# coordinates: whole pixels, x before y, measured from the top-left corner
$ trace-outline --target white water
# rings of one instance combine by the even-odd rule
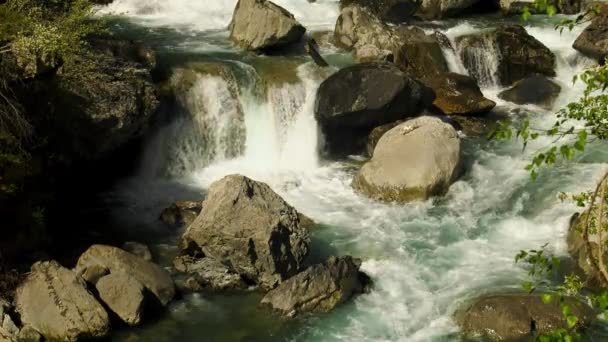
[[[558,191],[581,191],[591,188],[607,165],[590,162],[556,166],[533,183],[524,168],[532,152],[547,145],[547,140],[536,141],[522,154],[520,145],[512,143],[489,143],[471,139],[465,142],[468,166],[466,175],[453,185],[446,198],[405,205],[394,205],[377,203],[354,193],[350,185],[354,171],[347,163],[320,160],[317,152],[320,139],[313,116],[314,93],[322,77],[312,64],[298,67],[298,82],[270,85],[261,99],[249,84],[261,81],[249,73],[247,85],[241,84],[238,101],[243,110],[245,131],[244,153],[238,158],[211,158],[200,164],[200,154],[190,152],[206,147],[194,139],[178,148],[181,165],[186,165],[182,177],[173,180],[202,190],[226,174],[241,173],[267,183],[298,209],[326,227],[314,235],[340,254],[351,254],[364,259],[363,268],[375,280],[374,290],[322,319],[311,319],[290,335],[296,341],[404,341],[457,340],[453,314],[466,300],[484,293],[505,290],[517,290],[527,272],[513,263],[513,257],[521,249],[536,248],[548,242],[549,249],[561,255],[565,254],[565,234],[570,215],[578,209],[555,198]],[[136,0],[120,1],[111,6],[113,11],[125,11],[150,25],[186,26],[195,29],[221,28],[229,20],[231,9],[216,2],[173,1],[155,2],[161,8],[151,14],[139,14]],[[557,81],[564,87],[555,109],[581,95],[581,85],[571,86],[572,76],[582,70],[587,61],[570,47],[578,32],[567,33],[561,36],[549,25],[532,26],[527,30],[557,53]],[[234,98],[224,98],[226,86],[219,80],[205,75],[193,90],[192,98],[216,103],[213,118],[222,118],[225,112],[234,113]],[[195,332],[197,324],[213,313],[209,299],[199,298],[191,303],[195,310],[176,305],[174,319]],[[552,124],[556,116],[531,106],[527,108],[539,114],[532,117],[532,124],[540,127]],[[479,29],[465,22],[445,31],[452,41],[459,36]],[[487,96],[510,109],[515,107],[497,99],[497,84],[490,80],[483,89]],[[311,5],[302,0],[296,5],[293,1],[277,1],[297,13],[306,13]],[[309,17],[322,26],[328,26],[336,18],[332,3],[331,10],[319,17]],[[480,52],[480,65],[489,74],[496,66],[487,52]],[[455,54],[449,65],[456,71],[463,71],[461,63]],[[211,15],[218,12],[214,22],[202,23],[200,19]],[[154,156],[163,143],[149,145]],[[229,317],[225,329],[238,329]],[[220,119],[211,129],[226,126]],[[162,335],[151,327],[153,336]],[[159,139],[166,144],[172,144],[168,139]],[[176,336],[192,336],[189,332]]]
[[[137,22],[152,26],[166,26],[197,31],[212,30],[223,30],[228,26],[237,0],[115,0],[112,4],[100,8],[100,14],[123,15],[134,18]],[[304,25],[310,30],[332,29],[339,13],[338,6],[338,0],[318,0],[312,4],[305,0],[275,0],[274,2],[290,11]]]

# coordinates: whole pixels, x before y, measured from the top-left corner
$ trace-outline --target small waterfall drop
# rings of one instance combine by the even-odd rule
[[[481,35],[477,36],[468,36],[456,41],[456,54],[462,59],[462,64],[466,66],[470,76],[474,78],[484,87],[495,87],[499,85],[499,81],[497,73],[500,61],[500,53],[494,40],[490,35]]]

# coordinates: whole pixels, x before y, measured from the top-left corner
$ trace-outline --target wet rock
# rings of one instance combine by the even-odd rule
[[[458,38],[457,43],[461,58],[470,75],[479,82],[484,82],[488,78],[495,78],[501,85],[508,86],[519,80],[538,74],[551,77],[555,76],[555,55],[537,39],[528,34],[523,27],[515,25],[501,27],[489,33],[469,35]],[[485,75],[490,58],[496,58],[498,66],[496,73],[492,75]]]
[[[455,50],[450,40],[445,34],[440,31],[434,31],[431,35],[439,44],[442,48],[447,49],[454,51],[456,51]]]
[[[519,14],[523,13],[525,6],[533,13],[535,12],[534,4],[535,0],[500,0],[500,7],[503,14],[510,15],[515,14]]]
[[[209,289],[217,291],[236,290],[243,290],[247,288],[247,285],[239,274],[234,271],[228,266],[212,258],[207,257],[199,258],[195,258],[187,255],[177,257],[174,261],[174,266],[177,271],[194,275],[189,278],[186,284],[188,288],[194,291],[199,291],[203,289]]]
[[[284,282],[276,288],[266,294],[261,303],[270,307],[285,316],[292,317],[308,312],[329,312],[339,305],[345,302],[357,294],[362,293],[370,281],[368,276],[359,271],[362,262],[347,255],[346,257],[331,257],[323,263],[312,266]]]
[[[562,0],[558,2],[559,11],[564,14],[576,14],[582,11],[584,2],[586,2],[586,0]]]
[[[537,75],[515,82],[511,88],[500,93],[499,98],[518,104],[535,104],[547,109],[552,109],[554,103],[561,91],[561,87],[553,81],[542,75]]]
[[[510,295],[495,295],[481,298],[476,300],[464,312],[459,320],[463,334],[469,337],[480,337],[498,341],[510,341],[548,332],[562,328],[566,329],[567,325],[560,307],[557,301],[547,304],[543,303],[540,295]],[[593,317],[593,312],[588,306],[573,299],[568,299],[572,312],[580,318],[582,326],[588,324]]]
[[[331,154],[347,154],[365,146],[367,136],[374,127],[409,117],[415,116],[431,105],[434,99],[433,91],[418,81],[408,76],[393,64],[387,63],[365,63],[344,68],[331,76],[322,83],[318,89],[315,107],[315,117],[321,126],[326,140],[326,147]]]
[[[576,40],[573,45],[575,49],[588,56],[597,60],[601,63],[604,63],[605,59],[608,55],[608,16],[604,15],[600,15],[594,19],[590,25],[586,28]]]
[[[417,14],[426,19],[436,19],[454,16],[459,14],[469,9],[480,1],[489,1],[487,0],[423,0]]]
[[[403,70],[412,75],[424,81],[435,79],[439,77],[443,74],[449,72],[449,69],[442,50],[441,46],[435,36],[425,34],[419,30],[417,33],[404,35],[405,38],[398,48],[396,49],[394,62]]]
[[[357,127],[373,127],[418,114],[432,102],[433,98],[432,91],[417,81],[411,78],[390,63],[365,63],[344,68],[331,76],[321,84],[318,90],[315,108],[315,116],[318,122],[323,125],[329,125]]]
[[[108,316],[104,309],[87,289],[86,284],[76,273],[63,267],[54,261],[37,263],[32,266],[32,271],[16,291],[16,308],[21,317],[22,324],[30,326],[42,334],[48,340],[74,341],[89,338],[97,338],[106,336],[109,332],[110,324]]]
[[[395,122],[379,126],[373,129],[370,133],[368,137],[367,150],[368,155],[371,157],[373,156],[374,149],[382,136],[393,128],[402,123],[403,123],[403,119]]]
[[[510,112],[504,108],[496,108],[488,113],[483,115],[471,116],[454,115],[449,117],[453,126],[458,130],[463,132],[465,135],[475,137],[486,137],[494,131],[502,121],[503,122],[511,117]]]
[[[308,39],[306,43],[305,44],[305,48],[306,52],[310,55],[313,60],[318,66],[325,67],[329,66],[329,65],[321,55],[319,51],[318,45],[314,39]]]
[[[244,49],[257,51],[280,47],[297,42],[302,38],[306,30],[294,17],[293,15],[283,8],[267,0],[239,0],[236,6],[230,26],[230,39],[236,44]]]
[[[160,216],[160,220],[164,223],[171,226],[187,226],[191,224],[196,218],[202,210],[202,202],[190,201],[177,201],[169,207],[163,210]]]
[[[150,291],[162,306],[166,306],[173,298],[175,294],[175,290],[173,282],[169,274],[162,268],[135,255],[115,247],[100,245],[93,245],[81,255],[76,266],[76,270],[80,272],[85,269],[94,265],[98,265],[107,269],[112,273],[125,273],[132,276]]]
[[[231,175],[211,184],[207,198],[203,204],[205,209],[189,227],[182,237],[181,249],[184,253],[191,256],[199,251],[206,257],[212,258],[226,265],[230,265],[234,271],[246,279],[266,289],[272,288],[301,270],[308,255],[310,240],[308,232],[300,223],[298,212],[278,195],[267,185],[240,175]]]
[[[423,116],[405,122],[395,127],[382,136],[374,151],[372,159],[363,166],[354,179],[352,185],[355,190],[376,200],[392,202],[407,202],[417,200],[426,200],[432,196],[443,195],[448,191],[450,185],[459,175],[461,159],[461,142],[455,129],[450,124],[443,122],[439,117]]]
[[[419,0],[341,0],[340,3],[341,7],[346,7],[350,6],[357,7],[362,7],[366,9],[374,15],[385,21],[398,23],[410,20],[419,7]]]
[[[19,329],[8,314],[4,314],[1,327],[2,330],[9,335],[15,337],[13,338],[17,338],[19,333]]]
[[[124,322],[132,326],[138,325],[142,322],[145,304],[145,287],[133,277],[125,273],[117,272],[103,277],[97,282],[96,287],[100,298],[107,306],[114,313]]]
[[[144,244],[136,242],[130,241],[129,242],[125,242],[122,247],[122,249],[143,259],[143,260],[152,262],[153,258],[152,259],[152,254],[148,246]]]
[[[493,101],[485,98],[475,80],[471,77],[454,73],[447,73],[426,82],[435,92],[436,96],[433,106],[443,114],[448,115],[472,115],[486,113],[493,109],[497,104]]]

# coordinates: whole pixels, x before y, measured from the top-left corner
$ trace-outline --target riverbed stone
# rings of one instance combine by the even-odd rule
[[[188,228],[182,237],[181,249],[183,254],[194,256],[200,255],[214,259],[231,268],[247,280],[265,289],[272,289],[286,279],[294,275],[302,269],[309,253],[310,238],[307,229],[301,225],[297,210],[287,203],[266,184],[251,179],[241,175],[229,175],[213,183],[203,204],[204,210]]]
[[[230,38],[235,44],[244,49],[256,51],[277,48],[297,42],[302,38],[306,30],[295,18],[290,12],[270,1],[264,0],[239,0],[236,6],[230,26]]]
[[[481,90],[474,79],[468,76],[454,73],[446,73],[428,81],[427,84],[435,91],[436,97],[432,105],[443,114],[448,115],[473,115],[487,113],[496,106],[495,102],[484,97]]]
[[[372,14],[384,21],[396,23],[400,23],[411,19],[418,9],[420,4],[418,0],[340,0],[341,9],[342,8],[351,6],[364,8]]]
[[[105,276],[98,280],[96,287],[99,297],[107,306],[113,312],[124,322],[131,326],[139,325],[142,321],[145,307],[145,287],[133,277],[125,273],[117,272]]]
[[[553,108],[553,106],[561,91],[561,86],[544,76],[540,75],[537,75],[515,82],[512,87],[498,94],[499,98],[518,104],[535,104],[549,110]]]
[[[540,294],[531,295],[527,294],[506,294],[504,295],[491,295],[477,299],[462,313],[462,317],[457,318],[462,329],[462,333],[468,337],[475,338],[484,338],[496,341],[512,341],[548,332],[562,328],[567,328],[567,324],[557,300],[547,304],[543,302]],[[573,314],[579,317],[581,326],[587,325],[593,318],[593,312],[587,305],[569,297],[566,302],[570,305]]]
[[[482,71],[487,70],[487,66],[481,64],[488,63],[492,57],[497,59],[497,69],[493,76],[500,85],[509,86],[515,82],[534,75],[539,74],[551,77],[555,76],[555,56],[552,51],[535,38],[527,33],[523,27],[518,25],[506,25],[498,28],[492,32],[462,36],[457,39],[457,44],[461,59],[472,77],[479,82],[483,82],[491,75],[484,75]]]
[[[103,245],[93,245],[81,255],[76,266],[76,270],[80,272],[85,269],[94,265],[98,265],[107,269],[112,273],[125,273],[131,275],[150,291],[162,306],[166,306],[173,298],[175,294],[175,289],[174,284],[168,272],[159,266],[143,259],[135,255],[115,247]]]
[[[420,16],[427,19],[437,19],[455,16],[469,9],[481,1],[489,1],[487,0],[422,0],[420,7],[417,13]]]
[[[382,136],[376,146],[371,160],[364,164],[353,180],[352,185],[355,190],[373,199],[389,202],[407,202],[417,200],[425,200],[431,197],[445,194],[454,180],[459,176],[461,163],[461,141],[454,127],[438,117],[424,116],[408,120],[393,128]]]
[[[329,312],[355,295],[363,292],[370,282],[368,276],[359,271],[362,262],[349,256],[339,258],[332,256],[323,263],[312,266],[284,282],[276,288],[266,294],[261,303],[270,307],[284,316],[294,317],[307,312]]]
[[[608,55],[608,15],[600,15],[594,19],[590,25],[582,32],[576,40],[573,45],[575,49],[588,56],[595,59],[600,63],[604,63],[605,59]]]
[[[99,338],[107,335],[110,328],[109,318],[103,307],[87,289],[86,284],[75,272],[63,267],[53,260],[48,262],[39,262],[33,265],[31,272],[17,290],[15,299],[17,311],[20,315],[22,324],[32,326],[48,340],[74,341],[89,338]]]
[[[122,249],[139,257],[146,261],[148,261],[152,262],[153,259],[152,254],[148,246],[144,244],[137,242],[131,241],[127,241],[129,242],[125,242],[122,246]]]

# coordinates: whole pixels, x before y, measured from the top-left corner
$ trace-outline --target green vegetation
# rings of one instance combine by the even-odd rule
[[[540,129],[532,127],[529,120],[525,120],[516,127],[504,122],[491,136],[496,139],[521,139],[525,149],[529,142],[544,137],[551,137],[551,145],[537,152],[526,169],[530,171],[531,176],[534,180],[544,167],[553,165],[560,160],[571,161],[577,153],[584,151],[590,142],[608,140],[608,96],[605,92],[608,88],[608,66],[605,64],[594,67],[575,77],[572,82],[583,82],[585,86],[584,95],[576,102],[571,103],[557,113],[557,121],[548,129]],[[530,275],[534,281],[524,283],[523,288],[527,291],[532,292],[541,287],[552,292],[542,295],[543,302],[548,303],[558,301],[569,329],[557,329],[549,333],[537,337],[537,341],[550,342],[568,342],[581,340],[579,319],[566,302],[566,297],[581,297],[599,311],[604,319],[608,318],[608,291],[603,291],[598,295],[585,290],[585,283],[575,274],[566,275],[561,285],[553,286],[547,280],[552,273],[559,269],[559,260],[546,252],[543,246],[540,250],[521,251],[515,258],[516,263],[526,263]],[[583,241],[591,251],[594,238],[598,248],[596,256],[591,261],[603,284],[608,284],[608,272],[604,257],[608,232],[608,217],[606,213],[606,203],[608,203],[608,172],[600,181],[595,191],[572,195],[560,194],[561,200],[573,200],[578,206],[587,208],[577,224]],[[592,19],[601,13],[599,6],[588,10],[574,19],[564,19],[556,26],[556,30],[570,29]],[[556,13],[559,3],[551,0],[535,0],[535,10],[552,15]],[[530,10],[526,9],[522,16],[525,21],[530,15]]]

